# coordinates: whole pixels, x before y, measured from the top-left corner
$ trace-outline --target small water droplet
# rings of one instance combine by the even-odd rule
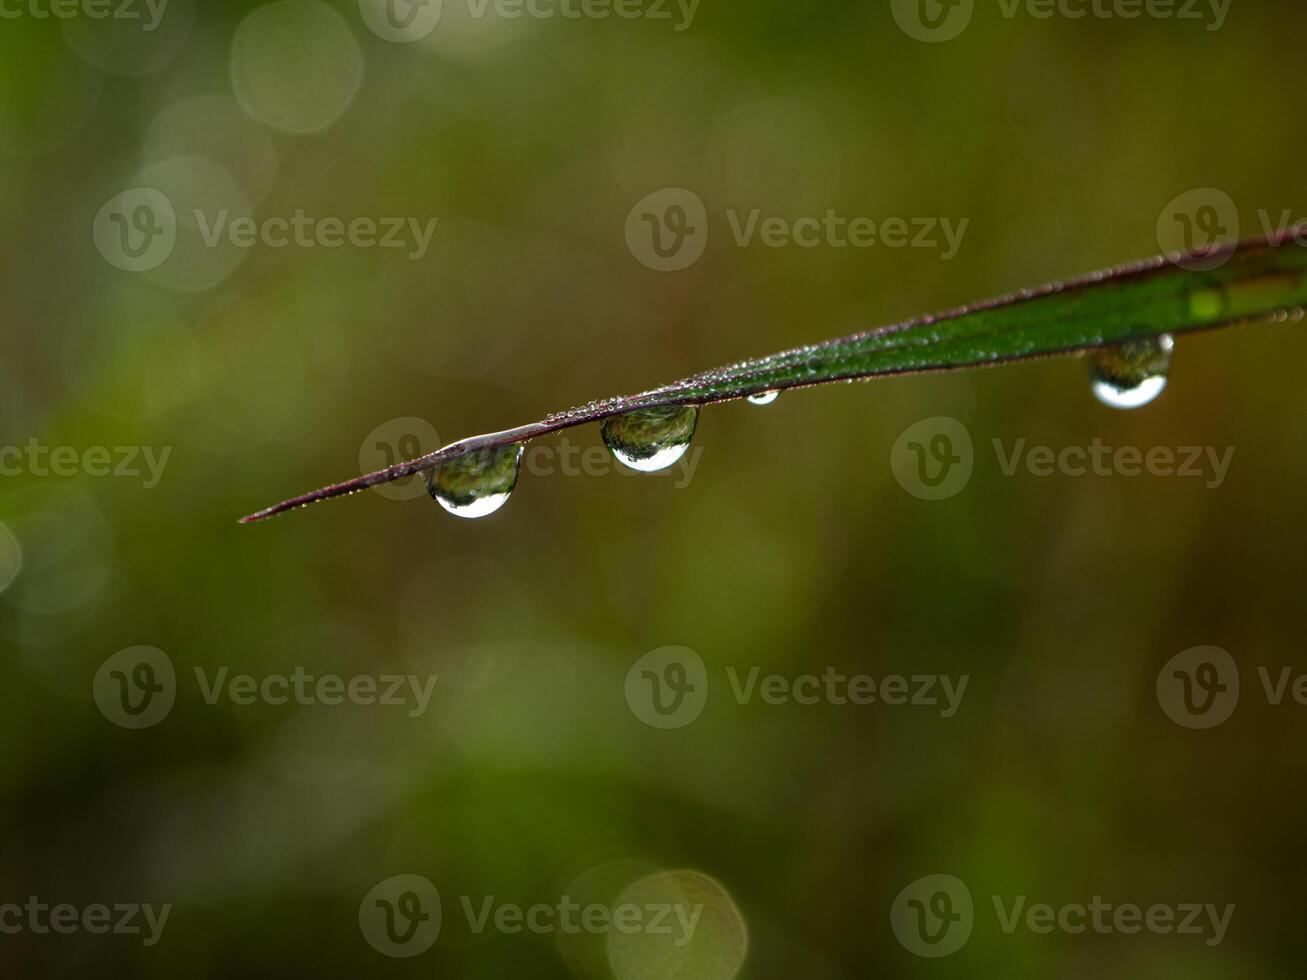
[[[506,446],[478,451],[450,461],[429,471],[426,476],[429,494],[449,513],[466,518],[480,518],[495,512],[507,502],[516,484],[524,451],[524,444],[514,444]]]
[[[1174,349],[1174,338],[1167,334],[1098,349],[1090,353],[1090,374],[1093,392],[1100,402],[1112,408],[1129,409],[1145,406],[1155,400],[1166,387]]]
[[[642,472],[655,472],[666,468],[677,462],[687,451],[697,425],[698,408],[694,406],[672,406],[636,410],[604,420],[601,429],[603,440],[615,457],[627,467]]]
[[[747,396],[747,401],[753,405],[762,406],[768,405],[776,401],[780,394],[779,390],[770,390]]]

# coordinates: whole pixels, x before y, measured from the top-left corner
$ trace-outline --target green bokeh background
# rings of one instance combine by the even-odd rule
[[[81,20],[0,19],[0,446],[172,448],[158,487],[132,477],[0,476],[0,518],[21,551],[22,568],[0,596],[0,901],[173,903],[163,940],[147,949],[133,936],[0,935],[2,975],[587,977],[550,937],[460,933],[457,894],[552,902],[595,866],[696,870],[722,883],[748,928],[747,978],[1134,976],[1277,978],[1299,976],[1304,708],[1268,705],[1255,672],[1301,661],[1306,338],[1294,323],[1184,338],[1169,389],[1154,406],[1123,414],[1096,404],[1076,360],[787,394],[767,409],[732,403],[701,413],[694,479],[524,473],[513,500],[490,519],[461,522],[429,501],[369,493],[244,528],[235,519],[285,496],[356,474],[369,435],[392,419],[424,418],[444,440],[526,422],[593,397],[631,392],[713,366],[1153,254],[1167,203],[1193,188],[1220,188],[1253,235],[1260,210],[1307,219],[1300,72],[1307,12],[1297,0],[1235,0],[1220,31],[1182,21],[1006,18],[987,0],[955,41],[924,45],[899,30],[888,4],[705,0],[684,32],[666,20],[472,20],[455,0],[426,41],[393,45],[371,34],[354,3],[335,7],[361,57],[362,81],[345,111],[323,132],[292,136],[246,114],[241,85],[329,101],[340,65],[303,70],[313,31],[252,69],[233,61],[233,39],[256,3],[172,5],[152,40]],[[158,273],[124,273],[100,257],[90,231],[102,204],[162,164],[180,201],[253,214],[439,218],[430,253],[348,248],[179,249]],[[992,895],[1050,902],[1233,902],[1232,930],[1218,948],[1191,936],[1003,934]],[[736,704],[726,667],[770,673],[969,674],[962,710],[948,720],[925,708]],[[287,673],[438,673],[430,709],[206,704],[193,672]],[[737,247],[725,213],[947,217],[971,222],[956,258],[917,248]],[[1003,475],[991,442],[1083,447],[1097,438],[1114,446],[1235,447],[1229,478],[1216,490],[1195,479]],[[383,958],[359,933],[358,904],[378,881],[403,872],[428,876],[443,894],[447,927],[433,949],[409,960]],[[971,942],[948,960],[919,960],[894,939],[889,906],[909,881],[939,872],[966,880],[978,904]],[[1168,720],[1153,691],[1162,664],[1201,643],[1227,648],[1242,667],[1243,699],[1228,723],[1193,732]],[[622,231],[634,203],[666,186],[691,189],[706,202],[710,232],[703,259],[679,273],[652,272],[630,254]],[[935,415],[960,419],[976,442],[975,475],[962,494],[934,503],[905,494],[891,472],[891,448],[905,427]],[[667,644],[692,647],[708,665],[710,696],[699,720],[672,732],[647,727],[628,707],[623,684],[636,659]],[[140,643],[166,651],[179,677],[175,709],[156,727],[131,732],[108,722],[90,693],[103,660]],[[597,431],[574,430],[570,445],[599,446]]]

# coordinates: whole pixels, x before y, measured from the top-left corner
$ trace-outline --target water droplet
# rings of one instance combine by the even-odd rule
[[[655,472],[666,468],[677,462],[687,452],[697,424],[698,408],[694,406],[672,406],[641,409],[606,419],[601,426],[603,440],[615,457],[627,467],[642,472]]]
[[[429,471],[426,477],[430,495],[448,512],[464,518],[479,518],[494,513],[509,499],[517,481],[524,449],[524,444],[514,444],[496,448],[478,451],[450,461]]]
[[[1166,387],[1174,348],[1174,338],[1168,334],[1098,349],[1090,353],[1090,375],[1094,395],[1106,406],[1122,409],[1130,409],[1144,406],[1155,400]]]
[[[769,390],[748,396],[747,397],[748,402],[754,405],[763,406],[773,403],[779,396],[780,392],[777,390]]]

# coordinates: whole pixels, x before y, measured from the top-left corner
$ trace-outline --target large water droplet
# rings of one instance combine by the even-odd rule
[[[1093,392],[1100,402],[1110,407],[1128,409],[1142,407],[1154,401],[1166,387],[1174,348],[1174,338],[1167,334],[1098,349],[1090,353],[1090,374]]]
[[[427,475],[427,484],[430,495],[448,512],[464,518],[480,518],[495,512],[508,500],[517,482],[524,445],[515,444],[496,448],[478,451],[450,461],[429,471]]]
[[[694,406],[672,406],[637,410],[603,420],[601,431],[604,442],[619,461],[632,469],[642,472],[654,472],[667,468],[682,458],[689,446],[697,424],[698,408]]]
[[[780,394],[779,390],[770,390],[747,396],[747,401],[753,405],[762,406],[768,405],[776,401]]]

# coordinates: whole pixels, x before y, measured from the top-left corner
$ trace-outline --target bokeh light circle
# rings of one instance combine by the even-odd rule
[[[637,880],[621,893],[615,906],[634,905],[644,912],[651,908],[670,908],[663,921],[672,925],[667,931],[650,928],[633,931],[614,930],[608,937],[608,961],[617,980],[733,980],[740,970],[747,954],[748,938],[745,921],[729,894],[717,881],[695,870],[662,871]]]
[[[364,54],[342,15],[320,0],[282,0],[256,9],[236,28],[231,57],[231,79],[237,98],[250,114],[268,125],[297,135],[324,131],[346,111],[362,83]]]
[[[145,154],[151,162],[187,156],[205,157],[221,165],[238,183],[248,201],[254,205],[261,204],[274,184],[279,170],[279,157],[273,141],[266,130],[248,116],[234,99],[221,95],[207,94],[179,100],[165,108],[153,119],[145,138]]]

